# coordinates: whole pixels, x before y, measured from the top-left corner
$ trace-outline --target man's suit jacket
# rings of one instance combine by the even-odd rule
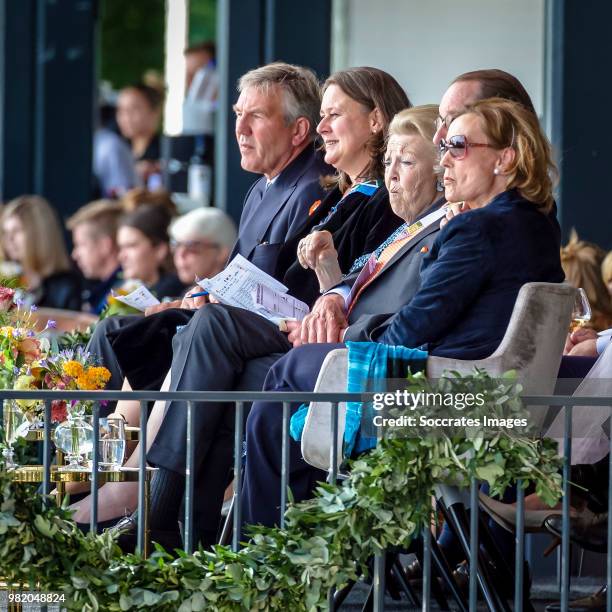
[[[313,144],[309,144],[277,177],[275,181],[266,188],[266,178],[262,177],[253,184],[246,196],[244,207],[239,226],[238,238],[230,256],[229,261],[239,253],[268,274],[274,275],[279,251],[286,240],[301,227],[308,217],[309,210],[313,203],[324,197],[324,190],[320,183],[320,177],[332,173],[333,169],[324,162],[320,153],[316,151]]]
[[[430,250],[439,231],[439,221],[436,221],[408,242],[396,253],[362,292],[349,315],[349,326],[343,340],[364,341],[370,340],[372,331],[389,321],[417,292],[421,283],[420,271],[422,262]],[[443,204],[444,200],[440,199],[421,215],[422,217],[437,209]],[[344,281],[346,285],[351,286],[359,273],[355,273]]]
[[[394,317],[370,332],[369,338],[382,343],[427,349],[429,354],[464,359],[485,358],[493,353],[503,338],[521,285],[530,282],[563,282],[564,275],[561,265],[556,230],[549,217],[538,210],[534,204],[526,200],[514,189],[499,195],[485,207],[470,211],[451,220],[439,233],[422,265],[420,290]]]

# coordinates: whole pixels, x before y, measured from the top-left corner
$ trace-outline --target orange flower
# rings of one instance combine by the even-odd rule
[[[41,353],[39,340],[35,338],[30,338],[26,337],[19,342],[18,348],[19,352],[24,356],[25,363],[31,363],[41,357]]]

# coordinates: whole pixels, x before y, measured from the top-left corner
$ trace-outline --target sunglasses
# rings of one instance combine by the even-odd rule
[[[211,249],[218,249],[219,245],[201,242],[202,241],[178,241],[171,239],[170,244],[171,250],[175,252],[180,249],[193,254],[199,254],[206,250]]]
[[[495,148],[490,144],[468,142],[467,136],[461,135],[456,135],[446,139],[441,139],[439,145],[439,149],[441,157],[447,152],[455,159],[460,160],[466,157],[468,152],[468,148],[480,147]]]

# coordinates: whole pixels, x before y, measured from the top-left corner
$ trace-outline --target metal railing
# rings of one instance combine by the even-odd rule
[[[145,496],[148,401],[185,401],[187,414],[184,537],[184,550],[193,552],[194,465],[197,442],[193,436],[196,403],[219,402],[233,405],[235,413],[233,518],[232,550],[238,551],[242,526],[241,507],[241,490],[245,403],[264,400],[282,403],[281,480],[279,525],[283,527],[289,481],[289,425],[291,403],[330,402],[332,414],[331,431],[330,465],[327,481],[334,484],[338,477],[337,453],[338,407],[340,402],[368,400],[373,394],[353,393],[226,392],[82,391],[28,391],[0,390],[0,401],[20,399],[38,400],[45,405],[44,415],[43,464],[42,493],[49,494],[51,482],[51,402],[57,399],[66,400],[93,401],[93,440],[91,480],[91,530],[96,532],[98,521],[99,448],[98,443],[100,402],[125,400],[140,401],[140,437],[138,503],[139,517],[145,510]],[[572,445],[572,413],[575,407],[586,406],[612,407],[612,397],[526,396],[522,400],[529,406],[565,406],[563,486],[561,556],[561,611],[568,611],[570,577],[570,509],[569,480]],[[503,612],[511,609],[487,594],[481,575],[479,563],[479,512],[471,512],[465,546],[469,567],[468,611],[477,611],[479,590],[483,594],[489,608]],[[515,573],[513,610],[520,612],[524,610],[525,498],[522,482],[517,481],[515,549]],[[430,527],[423,529],[422,586],[422,611],[431,610],[432,566],[432,539]],[[384,611],[385,591],[385,554],[374,558],[372,581],[373,587],[372,598],[374,611]],[[607,612],[612,612],[612,514],[608,514],[607,559]],[[469,507],[478,509],[478,481],[472,477],[469,489]],[[145,540],[145,523],[139,519],[137,534],[137,550],[143,552]],[[612,504],[612,451],[609,456],[608,505]],[[330,594],[330,608],[333,604],[333,594]]]

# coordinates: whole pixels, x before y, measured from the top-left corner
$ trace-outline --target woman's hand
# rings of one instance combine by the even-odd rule
[[[346,318],[344,298],[337,294],[328,294],[318,299],[311,312],[302,321],[300,332],[300,344],[319,343],[325,343],[340,342],[344,331],[348,326],[348,322]]]
[[[463,202],[459,202],[457,203],[450,203],[448,206],[446,216],[441,219],[440,226],[441,230],[452,218],[470,210],[468,206]]]
[[[316,231],[311,233],[301,240],[298,246],[298,260],[304,268],[316,269],[319,264],[330,259],[337,261],[337,253],[334,247],[333,238],[330,232],[324,230],[322,231]]]
[[[340,282],[342,278],[342,274],[338,262],[338,255],[333,243],[333,238],[330,232],[324,230],[313,232],[301,240],[298,247],[298,260],[303,267],[307,269],[309,268],[314,270],[318,278],[321,291],[325,291]]]

